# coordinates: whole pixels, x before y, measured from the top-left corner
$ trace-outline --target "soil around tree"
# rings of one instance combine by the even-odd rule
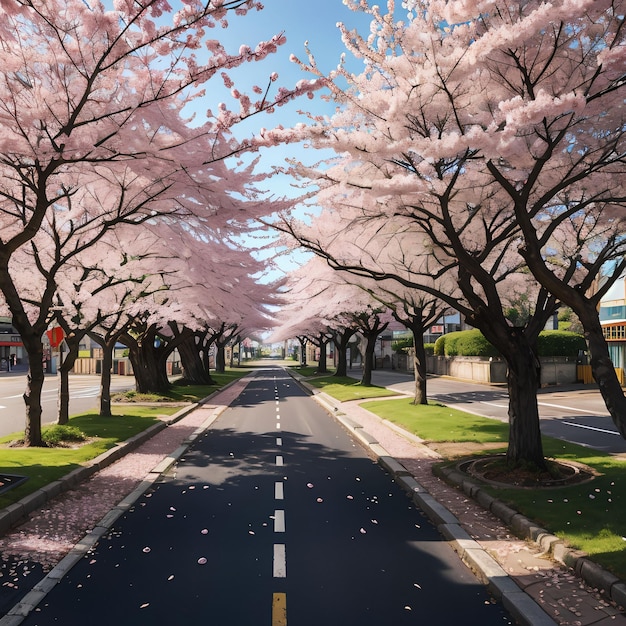
[[[500,454],[476,458],[463,461],[458,464],[458,468],[470,476],[490,485],[507,488],[518,488],[535,489],[561,487],[585,483],[591,481],[598,475],[596,471],[586,465],[568,460],[546,459],[547,470],[522,465],[512,468],[508,467],[506,463],[506,456]]]
[[[501,452],[505,446],[501,443],[449,442],[442,443],[430,443],[429,446],[445,458],[458,460],[457,466],[459,470],[480,481],[493,486],[505,488],[550,488],[574,485],[583,483],[593,480],[598,474],[593,468],[577,462],[554,459],[546,459],[548,466],[548,471],[540,471],[530,468],[519,467],[511,469],[507,467],[505,454]],[[491,451],[495,453],[485,455]]]

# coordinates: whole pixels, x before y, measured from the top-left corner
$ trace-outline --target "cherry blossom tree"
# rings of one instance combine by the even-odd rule
[[[349,275],[342,276],[331,269],[316,256],[288,276],[287,306],[283,306],[279,323],[271,338],[272,342],[294,337],[305,338],[320,348],[320,372],[325,374],[325,346],[330,339],[334,340],[337,348],[341,351],[340,358],[341,370],[336,371],[335,375],[346,375],[346,350],[349,339],[359,331],[366,341],[363,372],[361,384],[371,386],[375,343],[377,337],[387,326],[391,318],[389,312],[365,289],[346,280]]]
[[[250,168],[226,167],[223,159],[268,144],[267,138],[235,140],[229,130],[237,123],[261,111],[270,110],[317,86],[307,80],[294,89],[269,90],[277,76],[268,77],[268,87],[254,89],[262,94],[255,100],[233,88],[232,94],[240,109],[234,112],[221,103],[215,113],[209,108],[206,122],[190,119],[190,106],[206,95],[202,87],[213,78],[232,88],[228,70],[248,62],[262,60],[285,41],[280,35],[253,48],[243,45],[237,54],[228,54],[219,41],[206,37],[210,28],[227,25],[227,14],[260,9],[261,5],[251,0],[236,0],[214,3],[191,0],[175,13],[163,0],[148,0],[142,3],[119,1],[108,11],[102,3],[77,0],[8,0],[0,5],[2,79],[0,83],[0,220],[3,228],[0,240],[0,288],[29,356],[30,369],[25,397],[27,413],[25,440],[28,445],[41,445],[42,336],[48,324],[59,272],[72,256],[96,242],[104,233],[122,223],[140,225],[160,215],[213,220],[214,228],[228,227],[233,209],[241,209],[252,177]],[[48,281],[37,308],[24,304],[16,282],[15,252],[25,245],[44,250],[38,239],[42,231],[62,242],[63,255],[47,268]],[[248,217],[263,210],[259,203],[247,205]]]
[[[391,312],[394,319],[400,323],[411,332],[413,340],[413,360],[415,384],[414,404],[427,404],[427,372],[426,353],[424,343],[424,335],[429,327],[437,321],[445,313],[449,310],[449,306],[439,298],[420,290],[412,289],[402,289],[393,281],[374,281],[374,285],[368,289],[374,298],[384,304]]]
[[[514,197],[523,202],[534,225],[551,233],[550,215],[564,211],[562,197],[568,193],[557,180],[568,170],[558,165],[563,158],[576,161],[587,149],[574,143],[574,125],[561,136],[561,158],[549,148],[539,151],[547,120],[553,120],[556,131],[586,98],[574,90],[555,96],[557,85],[571,75],[569,68],[546,65],[551,55],[524,53],[508,55],[514,49],[533,51],[554,39],[571,37],[563,47],[579,57],[580,70],[590,76],[598,71],[597,59],[586,54],[585,29],[591,27],[585,11],[618,30],[621,3],[560,1],[547,5],[531,1],[512,7],[496,0],[488,2],[410,2],[414,10],[403,23],[396,20],[394,2],[388,2],[386,14],[362,1],[348,4],[372,16],[370,37],[344,31],[346,48],[365,63],[363,73],[354,76],[340,66],[326,81],[340,107],[331,119],[316,118],[312,127],[295,129],[318,147],[332,147],[340,157],[323,169],[298,168],[298,176],[309,176],[320,189],[315,198],[326,211],[312,224],[287,217],[282,227],[306,247],[325,257],[333,267],[429,293],[462,313],[468,324],[478,328],[506,359],[508,370],[510,440],[507,455],[510,465],[525,461],[545,468],[536,398],[539,379],[536,343],[538,335],[556,309],[559,297],[540,284],[528,272],[525,234]],[[529,294],[531,314],[516,327],[505,315],[510,303],[521,293]],[[517,71],[519,90],[524,91],[540,75],[546,86],[531,102],[514,93],[507,77]],[[532,164],[540,164],[556,194],[530,193]],[[312,56],[301,66],[320,77]],[[428,282],[447,276],[446,284]],[[566,245],[555,254],[568,254]]]

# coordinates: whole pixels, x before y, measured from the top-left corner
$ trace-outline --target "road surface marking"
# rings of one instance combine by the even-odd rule
[[[609,417],[608,413],[599,413],[591,410],[579,409],[572,407],[561,405],[542,402],[538,402],[538,405],[556,408],[562,409],[570,411],[574,411],[587,414],[588,415],[595,415],[603,417]]]
[[[616,435],[620,436],[620,433],[616,431],[599,428],[575,423],[567,422],[561,422],[564,424],[584,429],[610,434]]]
[[[282,439],[281,437],[277,437],[276,440],[276,445],[278,446],[282,446]]]
[[[275,485],[275,499],[278,500],[283,500],[284,498],[284,486],[283,482],[276,482]]]
[[[276,425],[276,430],[280,430],[281,429],[281,425],[280,422],[277,422]]]
[[[272,612],[272,626],[287,626],[286,593],[273,593]]]
[[[285,532],[285,510],[275,510],[274,519],[274,532]]]
[[[276,413],[279,413],[280,410],[278,406],[276,408]]]
[[[491,402],[482,401],[479,403],[483,404],[497,407],[502,408],[508,408],[508,405],[499,404]]]
[[[283,461],[283,456],[279,455],[277,455],[276,458],[276,466],[283,466],[284,462]]]
[[[286,555],[285,544],[274,544],[273,565],[273,577],[278,578],[286,578]]]

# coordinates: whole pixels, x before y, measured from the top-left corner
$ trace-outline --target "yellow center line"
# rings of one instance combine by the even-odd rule
[[[287,626],[286,593],[273,593],[272,612],[272,626]]]

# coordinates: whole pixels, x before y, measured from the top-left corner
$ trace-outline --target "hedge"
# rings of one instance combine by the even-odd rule
[[[434,347],[434,354],[441,356],[479,356],[484,357],[499,356],[499,352],[490,344],[478,329],[461,331],[445,334],[438,338]],[[586,344],[583,336],[569,331],[551,330],[540,332],[538,343],[538,356],[563,356],[574,357],[578,355],[579,350],[586,350]]]

